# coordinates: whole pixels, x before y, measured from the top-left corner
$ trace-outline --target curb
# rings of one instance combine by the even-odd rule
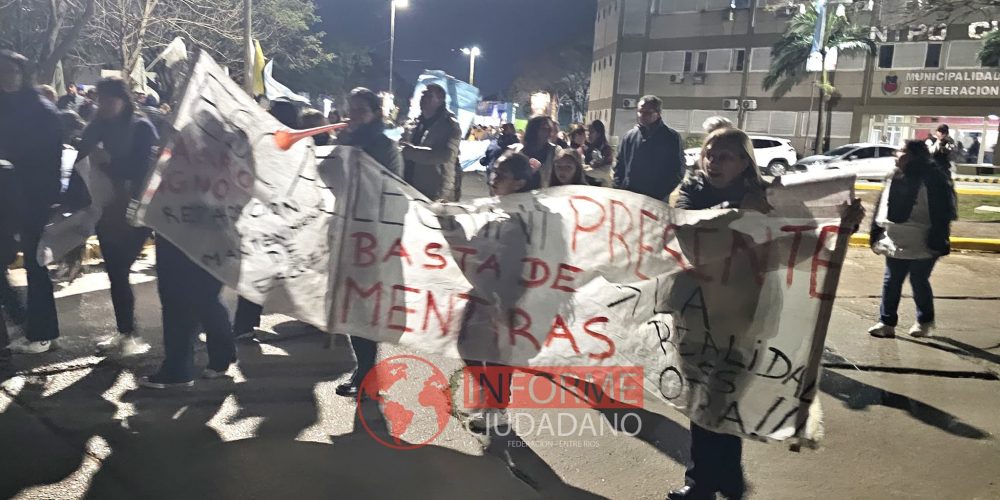
[[[990,177],[974,176],[970,177],[962,176],[954,176],[953,179],[958,182],[970,182],[981,183],[1000,184],[1000,177]]]
[[[1000,253],[1000,239],[980,238],[951,237],[950,240],[952,250],[966,250],[982,252]],[[851,236],[850,245],[854,247],[869,247],[869,238],[868,234],[855,234]]]
[[[955,187],[956,194],[963,195],[994,196],[1000,197],[1000,190],[984,189],[961,187]],[[858,183],[853,187],[857,191],[881,191],[883,187],[881,183]],[[959,178],[955,178],[954,180],[960,182],[975,182],[973,181],[964,181]]]

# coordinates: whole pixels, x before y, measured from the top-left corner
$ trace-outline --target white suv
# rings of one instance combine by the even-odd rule
[[[790,140],[776,137],[750,135],[750,137],[754,150],[755,159],[758,166],[765,175],[781,176],[788,171],[790,166],[797,162],[797,153]],[[689,148],[684,150],[686,163],[690,167],[695,165],[700,155],[701,148]]]

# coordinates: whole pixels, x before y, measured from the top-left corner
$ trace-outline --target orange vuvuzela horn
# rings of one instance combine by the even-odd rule
[[[303,130],[295,130],[283,129],[275,132],[274,137],[275,143],[278,148],[282,150],[288,150],[297,142],[302,139],[323,133],[341,129],[347,127],[348,123],[344,122]]]

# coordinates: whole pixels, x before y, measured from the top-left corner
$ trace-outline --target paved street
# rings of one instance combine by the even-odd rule
[[[357,421],[354,402],[334,395],[333,389],[354,366],[344,338],[330,337],[283,316],[267,315],[263,326],[275,336],[241,345],[239,372],[233,381],[201,381],[192,389],[157,393],[136,387],[136,378],[154,369],[161,353],[159,306],[148,258],[135,267],[139,322],[154,351],[135,359],[122,361],[93,356],[94,338],[112,330],[113,318],[103,273],[90,273],[59,293],[58,301],[64,348],[38,357],[17,359],[19,375],[3,383],[0,407],[0,498],[307,498],[404,496],[414,498],[658,498],[681,481],[689,441],[686,418],[656,402],[634,411],[643,424],[636,437],[607,435],[561,438],[539,427],[531,434],[495,440],[491,447],[452,418],[434,443],[414,451],[394,451],[376,443]],[[996,417],[1000,402],[1000,315],[996,255],[956,254],[942,261],[935,275],[940,331],[931,339],[874,340],[864,333],[876,310],[882,263],[867,251],[851,249],[831,326],[821,398],[825,413],[826,438],[819,449],[795,453],[778,444],[746,443],[745,463],[754,498],[1000,498],[1000,420]],[[379,413],[366,402],[364,412],[374,433],[386,432]],[[573,410],[576,414],[611,421],[616,411]],[[459,368],[456,360],[430,359],[447,372]],[[912,305],[904,301],[902,324],[912,322]],[[537,418],[555,410],[515,410]],[[390,346],[380,356],[400,353]]]

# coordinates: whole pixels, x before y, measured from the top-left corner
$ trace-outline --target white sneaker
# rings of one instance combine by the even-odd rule
[[[121,345],[124,336],[120,334],[116,333],[99,338],[96,347],[99,352],[103,352],[113,350],[117,350]]]
[[[228,369],[225,371],[219,371],[207,368],[202,372],[201,377],[204,379],[208,379],[210,380],[224,378],[231,378],[228,373]]]
[[[908,333],[913,337],[921,338],[929,336],[935,328],[934,322],[929,322],[927,323],[916,323],[909,329]]]
[[[38,354],[50,351],[56,348],[56,340],[32,341],[25,338],[22,338],[10,343],[8,347],[13,353],[26,354]]]
[[[886,325],[880,322],[868,329],[868,333],[872,336],[878,338],[895,338],[895,327]]]
[[[137,335],[119,335],[124,338],[120,341],[120,350],[121,356],[126,357],[143,354],[149,351],[151,347],[150,344]]]

